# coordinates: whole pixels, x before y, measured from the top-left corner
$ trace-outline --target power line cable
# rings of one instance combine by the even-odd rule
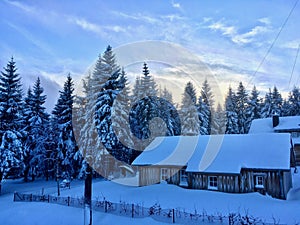
[[[294,10],[297,5],[299,0],[296,0],[295,4],[293,6],[284,22],[281,27],[275,38],[267,51],[262,60],[260,63],[252,76],[252,77],[248,83],[248,85],[247,86],[252,83],[252,82],[256,75],[258,71],[264,62],[266,58],[269,54],[275,43],[279,37],[279,36],[281,33],[284,27],[288,21]]]
[[[290,83],[293,75],[297,60],[299,52],[300,45],[299,43],[298,47],[295,60],[293,66],[290,78],[289,82],[289,86],[290,88]],[[297,82],[296,81],[295,85],[298,84],[299,80],[299,76],[298,75]]]

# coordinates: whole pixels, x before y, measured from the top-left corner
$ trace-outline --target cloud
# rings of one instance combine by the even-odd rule
[[[288,49],[297,50],[299,47],[300,43],[300,39],[296,39],[288,41],[287,41],[279,46],[282,48],[286,48]]]
[[[239,29],[235,26],[229,25],[225,22],[224,23],[224,19],[220,20],[218,22],[214,22],[212,21],[209,25],[205,26],[212,31],[220,32],[224,36],[229,37],[232,42],[241,45],[243,45],[255,42],[257,36],[261,35],[270,31],[270,20],[267,18],[260,18],[258,21],[264,25],[258,25],[252,28],[248,31],[244,33],[239,33]],[[204,23],[207,23],[211,21],[210,19],[206,19],[205,21],[204,19]]]
[[[69,21],[77,25],[82,28],[82,29],[87,31],[91,31],[98,34],[102,34],[103,31],[101,27],[98,25],[90,22],[85,19],[81,18],[73,17],[69,17]]]
[[[270,30],[266,27],[260,26],[256,26],[253,28],[248,32],[242,34],[238,34],[232,35],[232,40],[234,43],[241,44],[245,44],[250,43],[254,41],[254,37],[263,33],[265,33],[269,31]]]
[[[218,21],[213,23],[208,26],[207,27],[212,30],[215,31],[219,31],[223,34],[221,35],[230,36],[234,36],[236,33],[236,28],[233,26],[229,26],[225,25],[222,21]]]
[[[129,19],[141,22],[146,22],[151,24],[155,24],[155,23],[159,22],[159,18],[158,20],[155,16],[150,16],[142,13],[130,14],[122,12],[116,11],[111,11],[111,12],[113,15],[127,19]]]
[[[180,9],[181,9],[181,7],[180,3],[177,3],[173,1],[171,3],[173,8]]]
[[[36,11],[37,10],[33,7],[25,4],[21,2],[15,1],[11,1],[5,0],[6,3],[16,7],[28,13],[35,13]]]
[[[268,17],[264,17],[257,20],[262,23],[267,25],[271,25],[271,21]]]

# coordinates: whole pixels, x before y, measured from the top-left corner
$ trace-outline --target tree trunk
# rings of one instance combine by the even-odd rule
[[[27,182],[28,182],[28,176],[30,167],[28,166],[26,166],[24,170],[24,181]]]
[[[84,214],[84,225],[92,225],[92,168],[88,165],[87,164],[86,173],[85,183],[84,196],[84,201],[85,205]]]

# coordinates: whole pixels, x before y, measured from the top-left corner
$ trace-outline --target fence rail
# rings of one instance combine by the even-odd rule
[[[155,220],[162,222],[169,223],[192,224],[210,223],[235,225],[233,224],[249,224],[253,225],[255,224],[259,225],[268,224],[278,224],[274,219],[274,223],[266,223],[262,220],[248,215],[243,215],[239,213],[230,213],[226,215],[219,213],[210,216],[204,209],[202,212],[193,211],[195,212],[188,212],[181,208],[167,209],[163,209],[157,203],[150,207],[144,207],[142,203],[129,203],[120,201],[119,203],[113,203],[104,198],[101,200],[97,199],[92,201],[92,210],[122,216],[137,218],[151,217]],[[42,195],[26,194],[15,192],[13,199],[16,202],[40,202],[51,203],[73,207],[80,208],[84,208],[84,198],[64,197],[60,197],[48,195]]]

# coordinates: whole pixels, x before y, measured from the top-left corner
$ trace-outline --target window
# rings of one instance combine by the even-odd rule
[[[258,188],[263,188],[264,186],[264,177],[262,176],[256,176],[255,181],[255,187]]]
[[[208,179],[208,189],[214,190],[218,190],[218,187],[217,176],[209,176]]]
[[[183,169],[181,170],[180,171],[180,184],[178,185],[183,186],[188,186],[188,177],[185,170]]]
[[[166,168],[161,168],[161,181],[164,181],[168,179],[169,177],[169,170]]]

